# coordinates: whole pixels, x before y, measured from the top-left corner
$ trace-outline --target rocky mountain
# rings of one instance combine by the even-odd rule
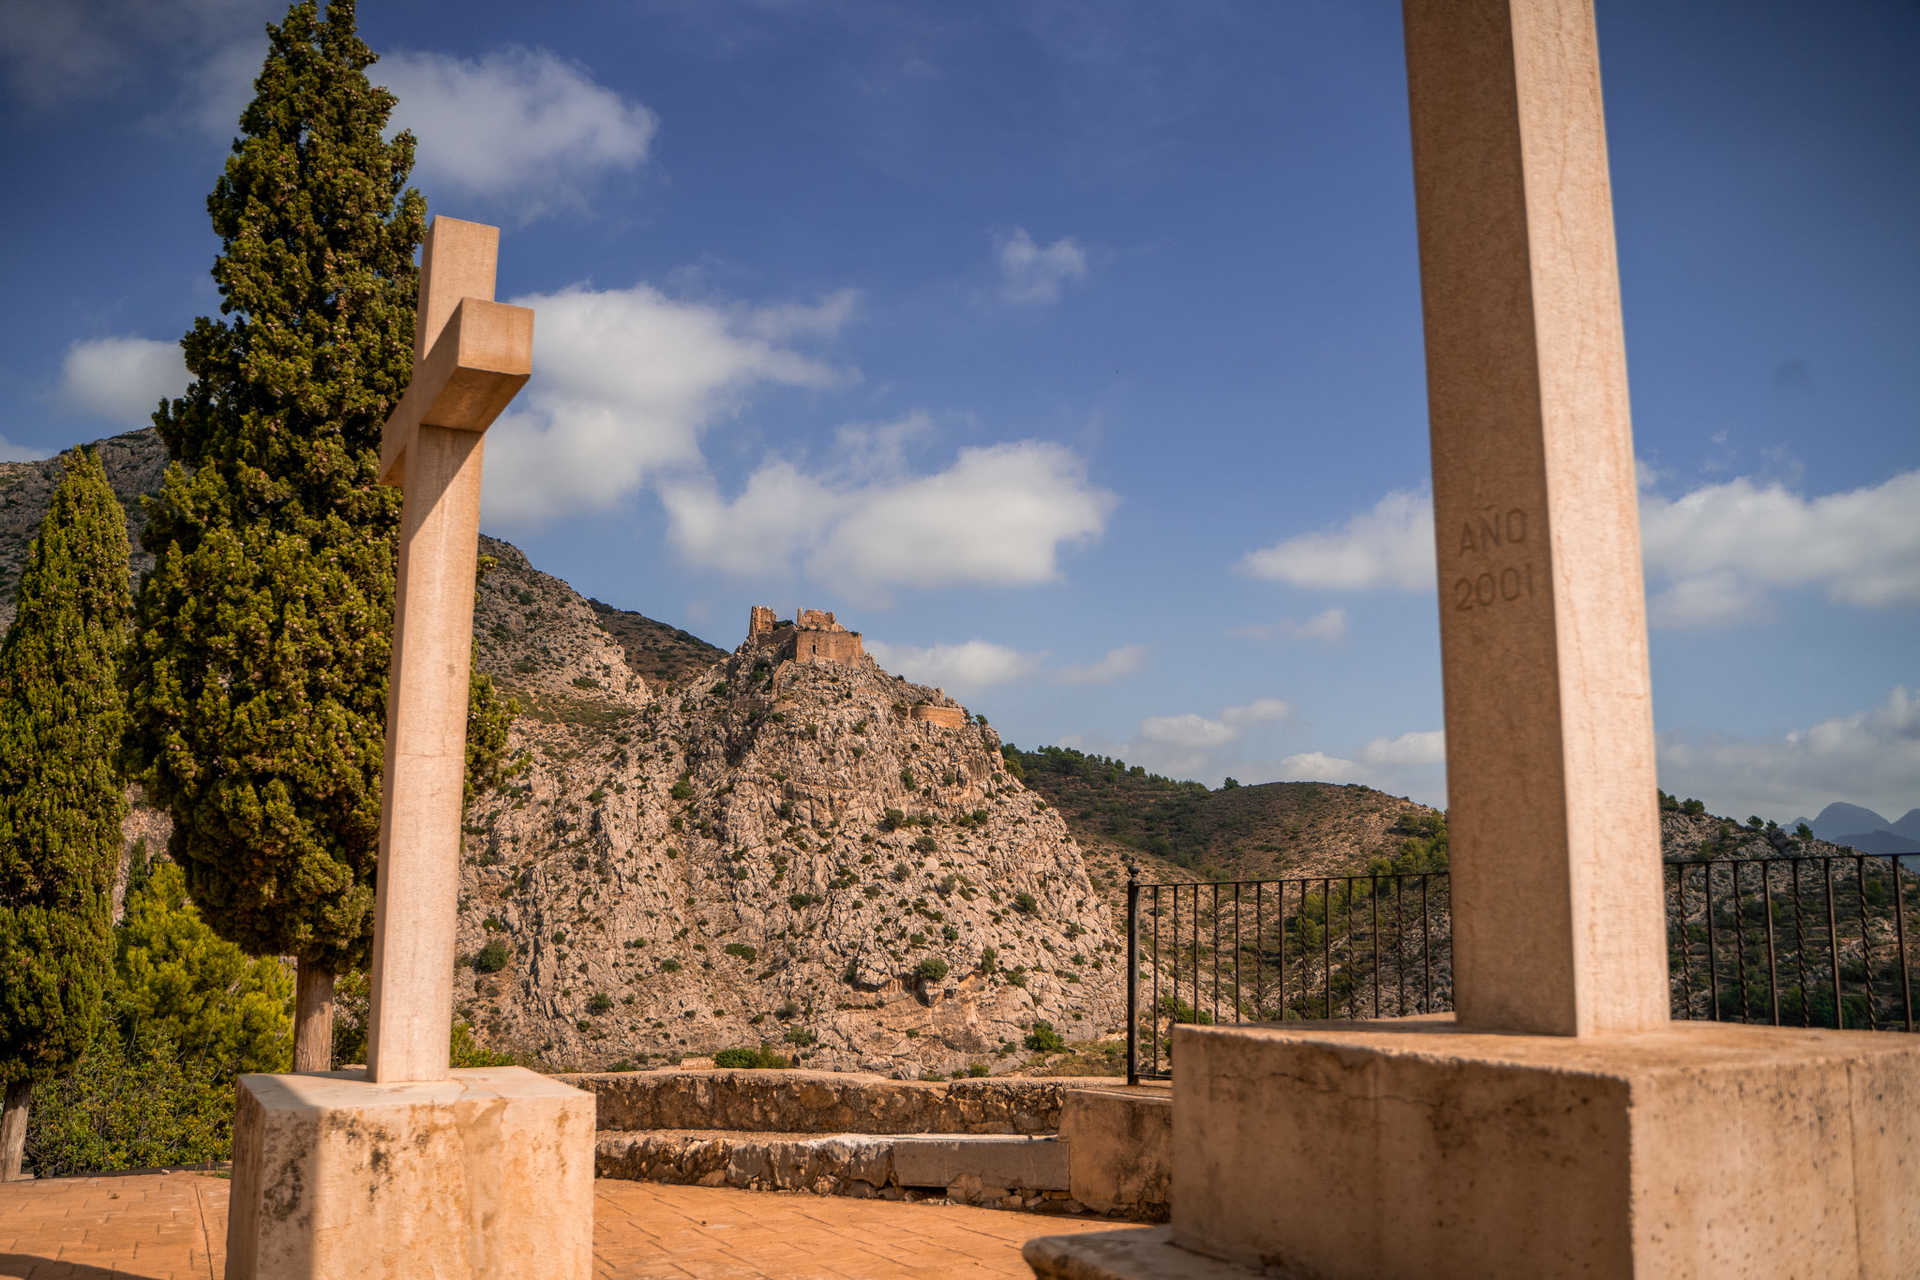
[[[1077,839],[1090,848],[1110,849],[1122,861],[1139,859],[1144,874],[1154,879],[1247,879],[1346,874],[1362,869],[1371,859],[1399,852],[1410,817],[1438,813],[1431,807],[1356,784],[1289,782],[1207,788],[1203,783],[1174,781],[1120,761],[1063,748],[1045,747],[1016,753],[1024,783],[1058,807]]]
[[[645,616],[584,599],[505,542],[485,537],[474,624],[479,663],[520,706],[508,743],[522,772],[469,811],[462,874],[460,1012],[483,1044],[559,1068],[767,1047],[819,1067],[864,1067],[902,1075],[1020,1067],[1035,1022],[1050,1022],[1067,1038],[1092,1039],[1120,1026],[1123,1005],[1117,927],[1060,815],[1004,771],[997,735],[942,693],[886,674],[828,614],[763,631],[731,654]],[[58,475],[58,461],[0,465],[0,565],[9,623],[18,570]],[[141,430],[98,445],[137,541],[140,495],[156,491],[167,460],[157,436]],[[136,804],[127,837],[164,847],[165,815]]]
[[[0,635],[11,626],[15,611],[15,594],[27,554],[60,477],[61,466],[57,458],[32,462],[0,463]],[[139,532],[146,522],[138,498],[158,491],[167,461],[164,445],[150,428],[109,438],[95,444],[110,483],[127,511],[135,579],[151,567],[151,559],[139,546]]]
[[[1813,819],[1798,819],[1794,825],[1807,825],[1818,838],[1867,853],[1906,853],[1920,850],[1920,808],[1911,810],[1896,822],[1890,822],[1875,811],[1856,805],[1836,802],[1827,806]]]
[[[652,698],[613,689],[528,684],[514,742],[530,756],[526,774],[469,813],[468,861],[463,870],[461,1011],[486,1041],[565,1066],[771,1045],[812,1065],[915,1073],[1016,1065],[1036,1020],[1084,1038],[1108,1032],[1121,1021],[1120,942],[1061,817],[1002,770],[998,737],[939,692],[890,676],[863,653],[845,661],[805,661],[786,643],[752,640],[672,694]]]

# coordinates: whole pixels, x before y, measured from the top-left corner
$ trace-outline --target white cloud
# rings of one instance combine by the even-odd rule
[[[1445,763],[1445,735],[1444,730],[1406,732],[1394,738],[1377,738],[1370,741],[1361,749],[1360,758],[1365,764],[1383,766],[1412,765],[1436,765]]]
[[[1768,616],[1771,591],[1813,587],[1832,603],[1868,608],[1920,605],[1920,470],[1913,469],[1874,485],[1815,497],[1800,496],[1781,481],[1761,482],[1749,477],[1706,485],[1671,500],[1648,488],[1639,495],[1639,510],[1652,624],[1671,628],[1722,625]],[[1390,587],[1431,592],[1435,583],[1431,498],[1397,490],[1335,529],[1298,535],[1244,556],[1239,567],[1252,575],[1302,588],[1344,589]],[[1240,628],[1234,633],[1258,638],[1289,633],[1279,628]]]
[[[1445,731],[1412,731],[1393,737],[1379,737],[1366,742],[1352,759],[1319,750],[1293,754],[1280,761],[1274,773],[1277,780],[1357,783],[1394,795],[1427,797],[1431,803],[1444,804]]]
[[[1011,234],[998,239],[995,248],[1003,300],[1017,305],[1040,305],[1058,302],[1067,283],[1083,281],[1089,272],[1086,253],[1072,237],[1064,237],[1044,246],[1037,244],[1024,228],[1016,228]]]
[[[1192,749],[1222,746],[1238,737],[1238,730],[1232,725],[1194,713],[1146,717],[1139,723],[1138,736],[1142,741],[1158,745]]]
[[[1860,804],[1894,818],[1920,803],[1920,691],[1896,685],[1878,706],[1826,720],[1773,738],[1747,739],[1664,733],[1659,738],[1659,771],[1662,788],[1679,795],[1702,798],[1710,811],[1741,818],[1754,812],[1785,823],[1802,816],[1811,816],[1835,799]]]
[[[146,426],[161,398],[181,396],[190,380],[180,344],[128,336],[76,341],[69,345],[62,362],[59,398],[68,408],[130,428]]]
[[[1206,771],[1212,762],[1206,754],[1236,741],[1252,726],[1280,721],[1291,715],[1291,705],[1283,699],[1267,697],[1223,709],[1217,718],[1192,713],[1147,717],[1140,722],[1134,744],[1129,744],[1133,757],[1144,757],[1162,769],[1190,774]]]
[[[1354,761],[1318,751],[1292,754],[1280,761],[1273,781],[1314,781],[1336,783],[1358,782],[1369,784],[1374,772]]]
[[[470,59],[429,52],[398,52],[383,57],[369,75],[397,95],[391,128],[412,130],[418,140],[416,178],[432,197],[454,195],[485,199],[511,196],[530,215],[557,204],[579,204],[584,198],[584,182],[607,173],[634,170],[645,161],[658,128],[658,118],[646,107],[595,81],[587,69],[544,49],[508,48]]]
[[[22,445],[15,444],[0,434],[0,463],[34,461],[50,456],[46,451],[38,450]]]
[[[1920,603],[1920,469],[1898,474],[1879,484],[1811,498],[1801,497],[1779,482],[1761,485],[1746,477],[1703,487],[1674,500],[1646,493],[1640,503],[1643,545],[1650,574],[1669,582],[1654,600],[1654,612],[1670,625],[1708,625],[1755,616],[1771,589],[1813,586],[1831,602],[1859,607],[1891,607]]]
[[[1268,697],[1256,699],[1249,703],[1224,709],[1220,718],[1237,729],[1255,724],[1273,722],[1285,719],[1292,714],[1291,704],[1281,699]]]
[[[1729,625],[1759,619],[1765,612],[1761,595],[1748,587],[1733,570],[1717,570],[1676,581],[1663,589],[1651,593],[1648,600],[1648,622],[1655,627],[1682,629]]]
[[[691,564],[739,573],[782,573],[798,556],[815,582],[869,595],[899,586],[1038,585],[1058,579],[1060,550],[1099,537],[1117,499],[1089,482],[1078,456],[1056,443],[1031,441],[960,449],[951,465],[933,474],[860,476],[844,467],[815,476],[782,459],[761,465],[738,498],[725,500],[707,479],[672,483],[663,488],[671,540]]]
[[[1284,619],[1274,623],[1245,625],[1228,629],[1229,636],[1263,642],[1284,639],[1312,640],[1331,645],[1339,643],[1348,633],[1349,616],[1345,608],[1333,607],[1322,611],[1303,621]]]
[[[1003,645],[980,640],[924,647],[896,646],[868,639],[864,646],[882,667],[920,683],[954,691],[977,690],[1018,680],[1035,672],[1045,655],[1020,651]]]
[[[565,514],[605,509],[634,493],[658,469],[699,469],[701,436],[707,427],[738,407],[751,390],[766,385],[824,388],[840,384],[851,376],[801,352],[756,334],[756,312],[678,301],[642,284],[631,288],[599,291],[580,286],[511,300],[536,311],[533,377],[515,407],[488,432],[485,518],[528,524]],[[751,522],[756,512],[748,506],[732,516]],[[830,298],[820,308],[839,313],[843,305]],[[782,495],[782,502],[805,501],[804,495]]]
[[[1433,590],[1436,582],[1432,498],[1408,491],[1393,491],[1384,496],[1371,510],[1353,516],[1338,530],[1301,534],[1244,556],[1239,568],[1253,576],[1299,587],[1346,589],[1389,587],[1411,590]]]
[[[1092,663],[1066,666],[1058,672],[1057,679],[1064,684],[1101,684],[1110,683],[1138,673],[1144,667],[1148,654],[1147,646],[1140,644],[1130,644],[1114,648]]]

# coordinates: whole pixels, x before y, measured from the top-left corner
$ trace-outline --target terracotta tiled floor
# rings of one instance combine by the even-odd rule
[[[772,1280],[804,1277],[965,1280],[1031,1275],[1020,1259],[1020,1245],[1031,1236],[1111,1228],[1123,1224],[951,1206],[602,1181],[595,1185],[595,1275],[606,1280],[651,1280],[655,1277]],[[175,1173],[57,1180],[0,1186],[0,1280],[220,1280],[223,1268],[228,1181],[198,1174]]]

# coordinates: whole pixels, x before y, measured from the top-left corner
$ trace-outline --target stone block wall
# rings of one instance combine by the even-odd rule
[[[959,728],[965,725],[965,710],[960,707],[922,703],[911,707],[911,718],[916,721],[922,721],[949,728]]]
[[[846,665],[857,661],[864,653],[860,634],[843,630],[812,630],[803,628],[795,631],[793,659],[805,663]]]

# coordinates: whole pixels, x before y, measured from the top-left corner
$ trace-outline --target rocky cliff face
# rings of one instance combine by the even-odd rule
[[[905,1075],[1018,1063],[1035,1020],[1048,1020],[1069,1037],[1107,1033],[1122,1021],[1122,945],[1059,815],[1002,771],[998,735],[961,712],[958,728],[914,717],[915,704],[955,706],[936,692],[890,676],[866,656],[844,665],[804,663],[751,643],[660,699],[575,686],[528,688],[514,743],[529,753],[526,773],[470,812],[461,922],[461,950],[473,962],[456,983],[463,1014],[488,1043],[570,1066],[765,1045],[819,1067],[860,1067]]]
[[[520,775],[468,813],[461,907],[460,1011],[481,1041],[555,1066],[583,1066],[767,1045],[818,1067],[866,1067],[906,1076],[1020,1064],[1035,1020],[1051,1021],[1068,1038],[1108,1033],[1122,1022],[1122,947],[1059,815],[1002,771],[998,737],[936,691],[904,683],[862,656],[848,665],[798,663],[761,644],[730,654],[644,616],[586,600],[506,543],[485,537],[475,620],[478,665],[521,704],[509,747],[526,762]],[[58,460],[0,465],[0,627],[11,623],[13,584],[59,473]],[[138,548],[139,496],[157,491],[167,456],[151,430],[98,444],[135,536],[135,577],[151,566]],[[165,847],[165,815],[136,804],[127,838]],[[914,718],[914,705],[943,707],[956,728]]]

